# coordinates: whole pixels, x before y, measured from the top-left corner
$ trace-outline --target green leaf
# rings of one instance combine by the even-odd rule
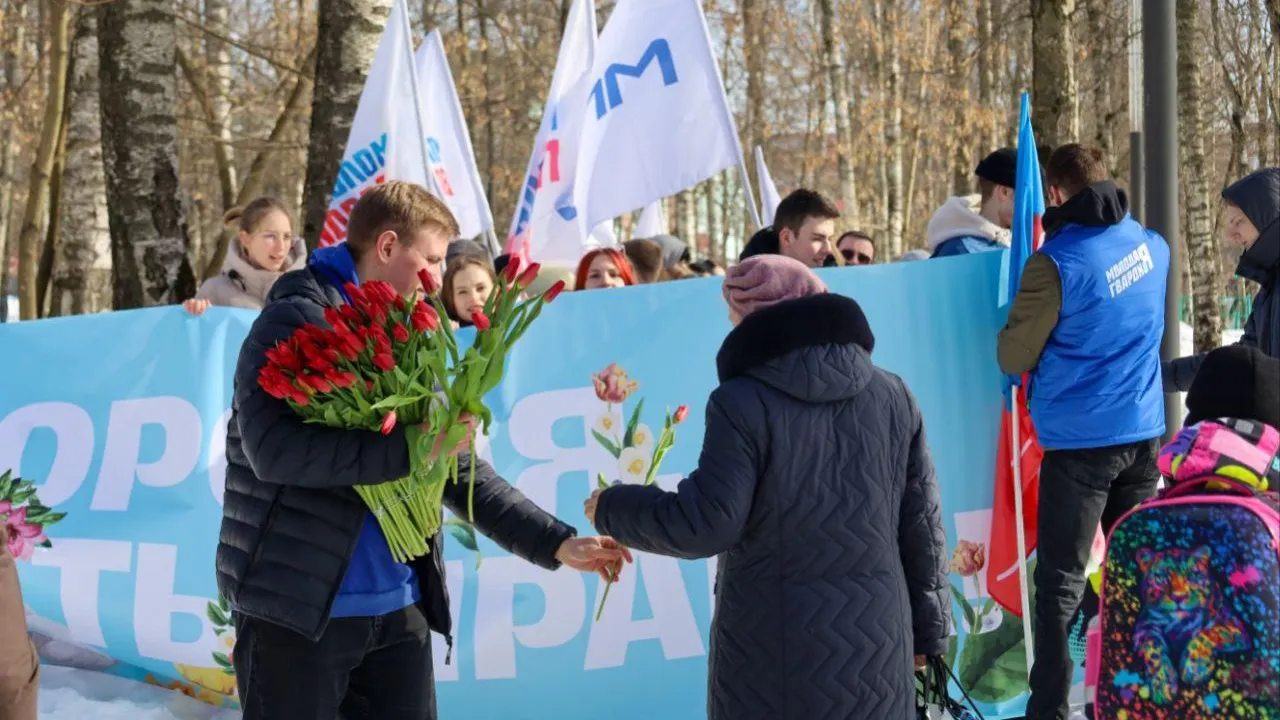
[[[218,605],[221,610],[225,613],[229,613],[229,601],[224,597],[226,596],[219,595],[218,600]]]
[[[326,424],[336,427],[341,426],[341,419],[336,409],[332,404],[329,404],[324,407],[323,417]]]
[[[452,537],[461,545],[466,549],[474,552],[478,552],[478,545],[474,529],[470,524],[452,517],[446,524],[448,533]]]
[[[231,660],[227,655],[221,652],[214,652],[212,655],[215,662],[224,669],[232,669],[233,667]]]
[[[606,489],[610,487],[603,472],[598,472],[597,479],[597,487],[600,489]]]
[[[38,545],[38,547],[44,548],[48,549],[53,547],[53,543],[47,539]]]
[[[14,484],[14,479],[12,476],[12,471],[7,470],[2,474],[0,474],[0,500],[8,499]]]
[[[620,458],[621,451],[614,443],[602,435],[597,430],[592,430],[592,434],[597,441],[609,452],[616,458]]]
[[[37,492],[34,486],[28,485],[24,487],[17,487],[10,497],[13,504],[19,506],[23,505],[36,496]]]
[[[212,624],[216,627],[222,627],[229,624],[229,619],[222,613],[217,604],[213,602],[208,602],[206,609],[207,616]]]
[[[624,447],[630,447],[633,445],[634,435],[639,423],[645,399],[641,398],[638,402],[628,422],[625,433],[623,443]]]
[[[951,591],[954,598],[961,608],[967,622],[970,633],[976,633],[980,630],[975,611],[962,592],[955,586],[951,584]]]
[[[45,516],[42,522],[42,527],[47,527],[60,521],[66,517],[66,512],[54,512]]]
[[[948,649],[945,658],[948,666],[954,668],[956,655],[957,653],[959,635],[952,635],[948,640]]]

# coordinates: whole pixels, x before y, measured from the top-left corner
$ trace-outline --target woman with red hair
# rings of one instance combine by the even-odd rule
[[[576,272],[576,289],[583,290],[613,288],[636,285],[635,273],[631,263],[623,252],[614,248],[599,248],[586,253],[581,259]]]

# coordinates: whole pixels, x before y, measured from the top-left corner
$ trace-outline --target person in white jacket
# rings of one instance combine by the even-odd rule
[[[951,197],[934,213],[927,226],[927,243],[933,257],[945,257],[1000,249],[1009,246],[1013,212],[1014,187],[1016,180],[1016,151],[1010,147],[991,152],[975,169],[981,194]]]

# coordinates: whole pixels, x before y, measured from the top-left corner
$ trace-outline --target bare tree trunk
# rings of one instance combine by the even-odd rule
[[[497,93],[492,74],[489,27],[491,20],[488,0],[477,0],[477,11],[480,36],[480,55],[484,92],[484,121],[485,151],[484,172],[487,197],[493,197],[497,162],[496,136],[494,124],[495,110],[494,97]]]
[[[66,165],[60,214],[58,251],[54,264],[49,315],[56,316],[95,313],[111,309],[111,245],[103,164],[99,93],[99,52],[97,36],[97,13],[91,10],[82,10],[78,15],[72,55],[72,75],[68,93],[70,108],[67,132]]]
[[[392,0],[319,0],[316,65],[305,188],[304,234],[313,249],[318,243],[326,212],[354,115],[375,50],[392,8]]]
[[[949,0],[947,7],[947,21],[948,83],[955,93],[950,99],[953,104],[952,128],[954,148],[952,159],[952,190],[954,195],[966,195],[970,193],[973,185],[972,174],[973,164],[970,149],[970,141],[967,135],[968,115],[973,110],[968,99],[969,80],[965,62],[965,39],[966,27],[963,19],[968,3],[963,0]]]
[[[59,132],[53,168],[50,177],[50,197],[46,218],[46,224],[37,273],[37,294],[38,316],[42,318],[49,315],[49,290],[60,238],[61,218],[61,205],[63,196],[68,130],[70,118],[70,95],[71,79],[74,72],[74,57],[69,46],[68,51],[68,61],[65,66],[63,111],[59,126]],[[74,25],[75,12],[67,19]]]
[[[1071,21],[1075,8],[1075,0],[1031,0],[1033,33],[1033,120],[1038,142],[1053,147],[1073,141],[1079,136],[1074,59],[1075,46]]]
[[[887,0],[886,7],[885,41],[887,49],[888,96],[886,131],[885,137],[888,157],[886,199],[887,208],[888,242],[891,255],[896,258],[903,253],[904,217],[903,213],[904,189],[904,151],[902,139],[902,116],[903,94],[900,55],[899,0]]]
[[[718,261],[723,257],[724,238],[723,225],[723,207],[720,201],[722,194],[722,173],[717,173],[710,178],[706,184],[707,190],[708,246],[708,256]]]
[[[61,127],[66,83],[66,68],[68,60],[70,10],[66,0],[51,0],[49,20],[52,31],[51,49],[49,58],[50,86],[46,97],[40,142],[33,165],[19,240],[19,292],[20,314],[23,320],[36,319],[39,315],[37,280],[41,245],[40,226],[49,198],[50,184]]]
[[[764,26],[765,0],[741,0],[740,5],[743,18],[744,50],[747,75],[747,106],[746,110],[747,162],[749,168],[755,169],[754,148],[765,144],[763,114],[766,106],[765,97],[765,67],[767,51]],[[758,178],[758,171],[750,176]]]
[[[844,66],[843,51],[841,41],[837,40],[834,0],[820,0],[823,53],[827,68],[827,81],[831,85],[837,146],[837,168],[844,216],[849,224],[855,226],[859,223],[857,192],[853,155],[852,127]]]
[[[13,210],[16,180],[14,176],[15,122],[0,123],[0,181],[3,185],[0,189],[0,270],[0,322],[8,322],[8,295],[11,282],[10,261],[13,256],[11,219]],[[3,72],[6,93],[16,92],[19,55],[25,44],[25,24],[28,4],[20,1],[11,9],[15,16],[10,22],[14,33],[5,47]]]
[[[986,150],[994,149],[999,143],[999,131],[1000,117],[995,106],[995,72],[997,48],[994,47],[992,20],[993,14],[992,0],[977,0],[977,34],[979,46],[978,61],[978,103],[984,111],[991,114],[983,129],[982,140]]]
[[[112,252],[113,308],[117,310],[176,303],[191,297],[195,291],[195,277],[188,254],[188,237],[177,163],[176,80],[176,26],[170,3],[163,0],[116,0],[98,7],[100,83],[104,161]]]
[[[205,23],[213,32],[204,34],[205,48],[211,76],[210,88],[211,124],[215,135],[214,152],[218,170],[222,203],[224,211],[232,206],[235,200],[237,176],[233,153],[230,112],[233,71],[230,58],[230,46],[218,36],[229,36],[229,6],[227,0],[204,0]]]
[[[675,200],[675,216],[674,234],[692,249],[696,243],[696,203],[693,189],[687,189],[677,194]]]
[[[1199,56],[1205,46],[1199,27],[1197,0],[1176,0],[1178,57],[1177,68],[1181,163],[1185,174],[1183,182],[1184,204],[1187,222],[1186,237],[1193,295],[1193,322],[1196,352],[1204,352],[1221,345],[1221,317],[1218,301],[1221,285],[1221,273],[1218,242],[1214,233],[1209,188],[1209,171],[1204,139],[1204,117]]]
[[[1221,22],[1221,0],[1213,0],[1210,4],[1213,45],[1221,67],[1223,79],[1231,105],[1229,119],[1231,144],[1224,185],[1242,177],[1246,167],[1245,154],[1246,140],[1244,124],[1246,104],[1242,88],[1233,76],[1223,46],[1225,31]]]
[[[1112,35],[1107,8],[1107,0],[1086,0],[1085,5],[1088,29],[1089,45],[1088,49],[1093,85],[1092,91],[1093,113],[1097,119],[1093,143],[1103,150],[1111,162],[1115,163],[1118,157],[1114,123],[1116,111],[1112,103],[1113,70],[1112,65],[1116,60],[1111,39]]]

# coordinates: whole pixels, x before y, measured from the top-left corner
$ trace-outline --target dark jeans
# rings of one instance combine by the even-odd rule
[[[1086,565],[1099,522],[1108,533],[1121,516],[1154,493],[1159,477],[1156,461],[1160,445],[1156,439],[1133,444],[1093,449],[1046,452],[1041,466],[1034,608],[1034,664],[1030,678],[1031,695],[1027,705],[1026,720],[1068,720],[1073,667],[1068,644],[1068,628],[1084,594]]]
[[[237,636],[233,659],[244,720],[436,720],[436,707],[430,637],[427,621],[416,605],[381,617],[333,618],[317,643],[285,628],[238,614],[234,618]]]

